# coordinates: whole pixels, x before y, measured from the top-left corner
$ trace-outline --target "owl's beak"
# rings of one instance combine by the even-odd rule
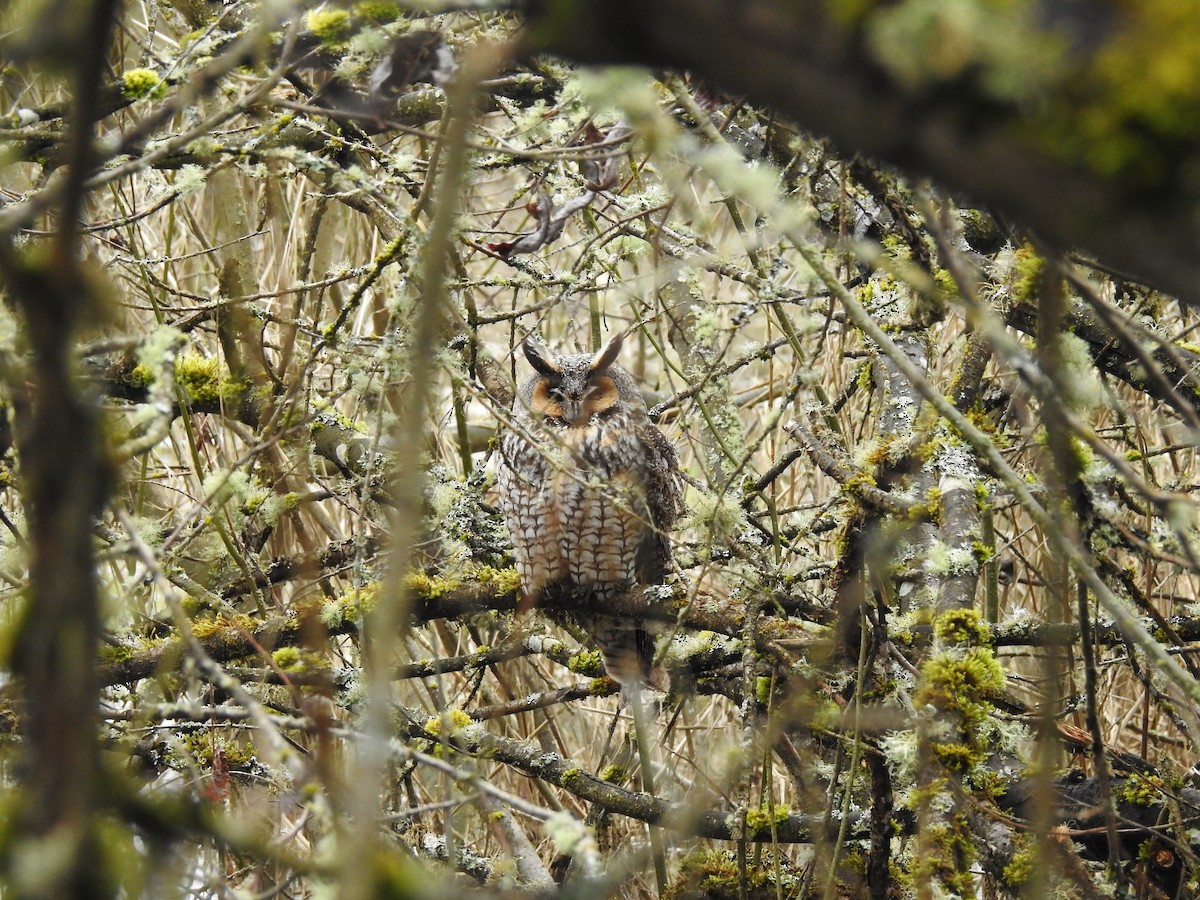
[[[561,404],[564,420],[568,426],[575,426],[585,424],[584,419],[584,403],[582,399],[570,398],[571,399],[564,398]]]

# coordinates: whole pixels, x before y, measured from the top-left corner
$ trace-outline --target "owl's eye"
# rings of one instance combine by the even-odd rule
[[[549,387],[546,392],[550,398],[561,403],[564,399],[564,395],[561,389],[557,387]]]

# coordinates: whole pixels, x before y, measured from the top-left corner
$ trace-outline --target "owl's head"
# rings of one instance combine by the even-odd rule
[[[525,385],[522,394],[532,415],[550,423],[570,427],[581,427],[614,414],[625,395],[630,393],[632,378],[614,363],[622,347],[623,336],[617,333],[595,354],[554,355],[537,337],[530,336],[523,343],[523,353],[538,375]]]

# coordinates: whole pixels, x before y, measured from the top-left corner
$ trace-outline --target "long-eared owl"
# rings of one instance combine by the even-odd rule
[[[677,457],[669,441],[651,422],[637,382],[615,362],[623,342],[619,334],[594,354],[554,355],[535,337],[526,338],[522,351],[536,374],[523,384],[513,405],[513,429],[502,438],[499,490],[506,523],[512,537],[523,596],[534,604],[553,591],[586,591],[597,612],[575,616],[603,652],[607,673],[624,686],[651,681],[653,641],[639,622],[603,614],[604,600],[638,585],[661,584],[670,560],[669,532],[681,509],[681,493]]]

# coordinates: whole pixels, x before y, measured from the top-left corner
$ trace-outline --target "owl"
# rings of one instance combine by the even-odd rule
[[[678,459],[669,441],[651,422],[636,381],[615,362],[623,344],[619,334],[594,354],[555,355],[533,336],[523,342],[523,353],[536,373],[522,385],[513,406],[512,430],[502,438],[499,489],[502,510],[512,538],[523,597],[534,604],[554,592],[584,592],[595,611],[575,615],[603,652],[607,672],[625,688],[659,681],[659,672],[652,676],[653,640],[640,622],[602,613],[606,599],[638,585],[661,584],[671,558],[668,533],[682,508]]]

